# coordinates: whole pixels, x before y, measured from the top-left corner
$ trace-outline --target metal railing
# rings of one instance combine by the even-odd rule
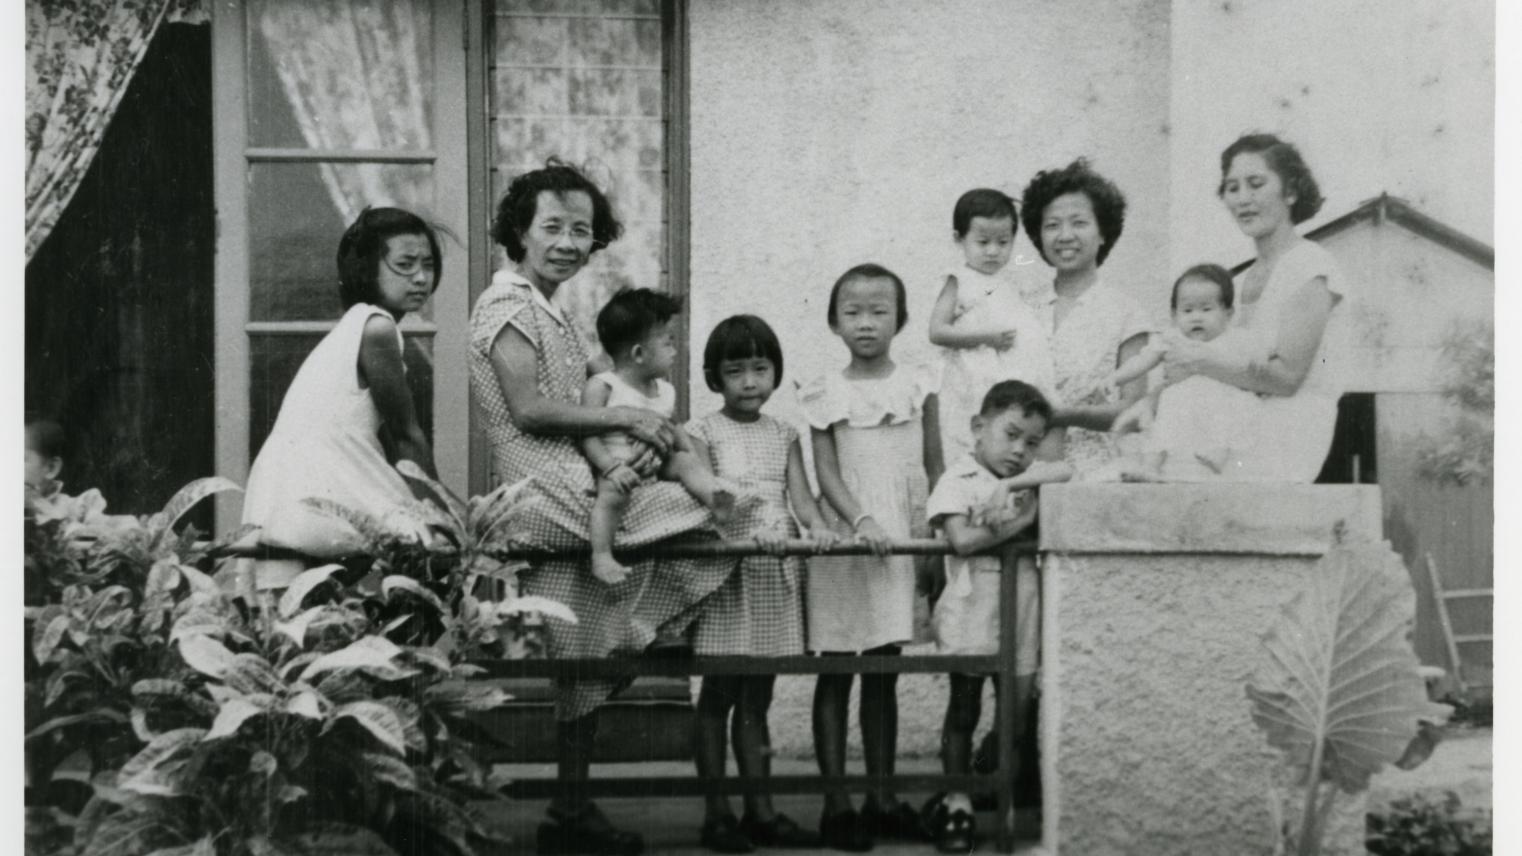
[[[624,797],[659,797],[757,793],[782,794],[822,793],[838,789],[861,791],[886,785],[897,791],[953,790],[994,793],[997,806],[996,844],[1001,853],[1014,851],[1013,798],[1015,756],[1015,618],[1018,613],[1013,572],[1001,574],[999,649],[995,655],[880,655],[844,657],[805,655],[776,657],[698,656],[675,658],[610,657],[601,658],[497,660],[479,662],[493,678],[627,678],[650,676],[861,674],[979,673],[996,675],[997,765],[989,774],[948,774],[734,777],[713,780],[694,777],[626,777],[594,779],[568,784],[552,779],[522,779],[504,788],[504,794],[517,798],[545,798],[573,789],[587,796]],[[646,558],[698,558],[741,557],[763,554],[753,540],[663,543],[616,553],[624,561]],[[950,544],[937,538],[894,541],[889,552],[898,555],[951,555]],[[846,544],[819,551],[809,541],[789,541],[784,553],[799,556],[869,554],[865,545]],[[575,557],[587,551],[518,550],[504,556],[531,562]],[[1010,546],[1020,555],[1036,555],[1036,543],[1027,540]]]

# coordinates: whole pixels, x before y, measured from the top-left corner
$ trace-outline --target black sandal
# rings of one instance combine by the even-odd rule
[[[565,856],[569,854],[596,854],[600,856],[638,856],[644,849],[644,839],[637,833],[616,829],[595,804],[588,803],[574,813],[568,813],[553,807],[548,811],[549,819],[539,825],[537,832],[537,852],[546,856]]]
[[[875,842],[870,827],[865,823],[861,814],[851,808],[835,813],[821,816],[820,831],[823,846],[828,848],[852,852],[864,852],[873,849]]]
[[[955,854],[969,854],[974,848],[976,840],[976,824],[974,814],[962,809],[950,810],[946,804],[944,794],[937,794],[925,806],[924,813],[937,850],[942,853]]]
[[[870,803],[862,808],[861,813],[878,838],[920,842],[930,840],[921,815],[907,804],[901,801],[885,812],[878,804]]]

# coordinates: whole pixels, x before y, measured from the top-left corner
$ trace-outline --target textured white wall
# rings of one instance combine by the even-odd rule
[[[1251,256],[1251,248],[1222,210],[1215,196],[1220,151],[1243,131],[1260,130],[1281,133],[1301,147],[1328,198],[1321,214],[1310,226],[1337,217],[1383,191],[1408,199],[1418,210],[1492,244],[1494,191],[1495,3],[1490,0],[1225,0],[1174,3],[1172,23],[1171,210],[1172,271],[1204,259],[1234,264]]]
[[[800,425],[790,381],[844,366],[848,354],[825,324],[827,292],[836,277],[854,264],[876,260],[904,276],[910,291],[910,322],[893,347],[899,360],[931,359],[925,325],[944,271],[960,259],[950,237],[951,208],[964,190],[989,185],[1017,196],[1035,172],[1085,154],[1130,197],[1131,209],[1125,233],[1104,269],[1108,279],[1157,302],[1167,270],[1168,3],[1164,0],[1054,2],[955,0],[934,4],[912,0],[766,0],[691,3],[692,412],[701,415],[719,406],[701,380],[701,351],[711,327],[729,314],[751,312],[767,318],[782,339],[788,377],[768,412]],[[934,755],[945,701],[944,676],[910,676],[901,680],[901,755]],[[782,678],[772,716],[774,748],[783,755],[812,756],[808,712],[812,678]],[[1017,244],[1021,276],[1050,275],[1023,236]]]

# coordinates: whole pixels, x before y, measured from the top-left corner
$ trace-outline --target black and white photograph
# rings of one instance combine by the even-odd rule
[[[1496,351],[1510,309],[1496,275],[1514,190],[1516,8],[1507,0],[25,0],[7,13],[14,67],[5,112],[26,153],[9,177],[26,204],[8,223],[25,290],[9,334],[25,451],[11,556],[21,555],[20,793],[8,798],[28,856],[609,856],[843,852],[1113,856],[1487,856],[1518,836],[1499,731],[1496,566],[1520,555],[1498,519],[1512,448],[1496,448]]]

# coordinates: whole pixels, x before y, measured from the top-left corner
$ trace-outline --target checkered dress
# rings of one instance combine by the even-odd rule
[[[706,655],[786,656],[804,653],[803,612],[800,588],[804,567],[799,557],[754,556],[743,559],[738,572],[731,574],[702,608],[694,638],[695,653]],[[799,530],[790,512],[786,494],[789,453],[798,436],[796,429],[763,414],[756,422],[740,423],[719,412],[686,425],[688,433],[708,446],[711,465],[718,476],[732,479],[761,494],[762,501],[725,527],[723,535],[730,539],[751,538],[758,529],[776,526],[795,538]]]
[[[470,323],[469,361],[473,394],[482,412],[498,481],[535,478],[535,494],[514,538],[526,546],[546,548],[586,547],[595,489],[591,471],[573,438],[530,435],[515,426],[491,366],[490,351],[503,326],[510,324],[532,344],[537,354],[536,387],[541,396],[570,403],[578,402],[586,378],[587,348],[573,327],[534,298],[529,283],[512,271],[500,271],[477,302]],[[628,580],[610,588],[593,577],[585,560],[546,562],[520,575],[524,593],[553,599],[569,606],[578,618],[576,625],[549,620],[548,647],[551,658],[601,657],[617,650],[639,650],[653,640],[659,628],[678,630],[693,622],[703,602],[735,568],[736,559],[710,560],[648,560],[633,564]],[[614,543],[620,546],[636,546],[679,537],[714,538],[710,514],[677,483],[661,482],[639,488],[632,496]],[[619,681],[565,679],[557,685],[557,718],[570,721],[591,712],[623,685]]]

